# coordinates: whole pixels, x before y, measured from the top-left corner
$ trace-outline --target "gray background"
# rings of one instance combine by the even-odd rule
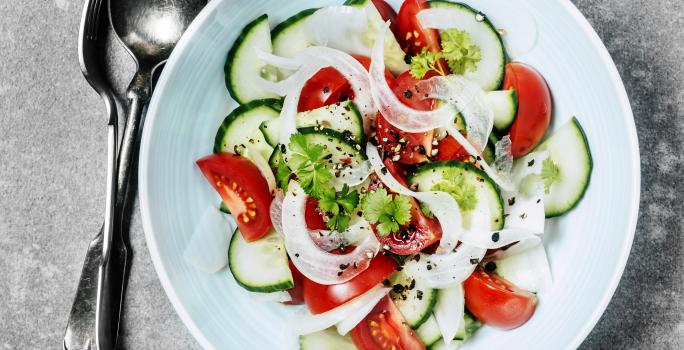
[[[0,151],[0,349],[46,349],[59,347],[88,241],[100,229],[104,201],[105,119],[100,101],[81,76],[77,63],[76,40],[82,2],[73,0],[1,0],[0,5]],[[682,214],[684,121],[684,2],[677,0],[575,0],[574,2],[587,17],[607,46],[621,74],[631,101],[639,134],[642,163],[642,195],[640,216],[632,252],[621,282],[606,312],[582,346],[587,349],[684,349],[684,243],[682,235]],[[130,281],[122,345],[130,349],[185,349],[198,347],[173,310],[157,278],[144,242],[139,216],[136,208],[132,242],[135,252]],[[116,89],[123,92],[134,66],[118,48],[110,55],[117,68],[112,72]]]

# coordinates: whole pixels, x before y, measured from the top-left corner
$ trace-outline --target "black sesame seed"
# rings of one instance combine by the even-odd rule
[[[396,293],[402,293],[404,290],[404,286],[400,284],[395,284],[392,288],[393,292]]]
[[[487,263],[484,268],[486,272],[491,272],[495,271],[497,267],[495,262],[491,261]]]
[[[386,287],[390,286],[391,283],[390,282],[388,279],[386,279],[382,281],[383,285]]]
[[[508,202],[509,206],[513,206],[515,203],[515,197],[512,197],[508,199]]]
[[[526,164],[530,167],[533,166],[535,162],[535,160],[533,159],[531,160]]]
[[[323,93],[327,94],[331,91],[330,90],[328,86],[324,86],[323,89]]]
[[[413,94],[410,90],[406,90],[404,93],[404,97],[408,99],[412,98]]]
[[[348,268],[349,266],[348,262],[347,264],[340,264],[339,266],[340,270],[344,270]]]
[[[299,258],[297,257],[299,257],[299,253],[295,253],[295,257]]]
[[[493,242],[498,242],[500,237],[499,232],[495,232],[493,233],[491,238]]]
[[[416,294],[417,298],[420,300],[422,300],[423,296],[423,291],[419,290],[418,290]]]

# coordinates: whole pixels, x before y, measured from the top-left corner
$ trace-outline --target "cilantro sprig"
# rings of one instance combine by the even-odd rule
[[[345,184],[340,192],[337,192],[332,186],[326,188],[318,199],[318,207],[326,213],[329,218],[325,225],[329,228],[340,232],[345,231],[349,226],[351,218],[351,214],[359,203],[359,193],[356,191],[350,191],[350,188]]]
[[[372,224],[377,224],[376,228],[379,234],[383,236],[387,236],[391,233],[398,232],[401,225],[407,224],[411,218],[410,210],[411,206],[409,198],[403,195],[391,195],[383,188],[379,188],[373,192],[369,192],[362,201],[363,216]]]
[[[291,153],[288,164],[294,173],[300,181],[301,186],[308,195],[319,198],[325,187],[325,186],[332,178],[332,172],[325,166],[326,161],[323,157],[324,150],[323,146],[316,144],[308,144],[303,134],[296,133],[291,136],[289,144],[289,152]]]
[[[476,196],[476,187],[468,182],[464,174],[460,171],[453,168],[449,168],[443,172],[442,181],[432,186],[431,190],[436,191],[440,191],[448,193],[452,196],[457,203],[460,209],[467,212],[475,208],[478,200]]]
[[[545,193],[549,193],[551,185],[561,179],[561,175],[560,170],[556,164],[549,158],[548,158],[543,161],[540,175],[542,180],[544,184]]]
[[[422,79],[429,71],[434,71],[441,75],[447,75],[438,63],[443,58],[453,74],[462,74],[475,71],[481,58],[481,52],[480,47],[473,42],[468,32],[455,29],[449,29],[440,32],[442,52],[431,52],[424,47],[421,53],[411,58],[411,75],[417,79]]]

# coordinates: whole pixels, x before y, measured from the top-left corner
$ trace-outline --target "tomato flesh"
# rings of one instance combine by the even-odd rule
[[[322,285],[308,279],[304,279],[303,290],[304,300],[312,314],[319,314],[333,309],[366,292],[390,276],[396,269],[398,265],[395,260],[390,257],[383,254],[379,254],[370,261],[368,268],[347,282],[331,285]],[[354,266],[348,266],[344,269],[354,269]]]
[[[356,346],[362,350],[416,350],[425,349],[424,345],[417,336],[415,332],[409,327],[398,309],[394,304],[390,298],[386,296],[378,302],[374,308],[351,332],[351,337]]]
[[[461,144],[456,141],[453,137],[446,137],[439,142],[437,147],[436,145],[437,153],[433,158],[436,160],[451,160],[464,161],[468,159],[470,155]]]
[[[246,241],[251,242],[257,240],[266,235],[271,227],[271,222],[269,209],[272,199],[267,182],[257,167],[245,157],[223,152],[210,155],[195,162],[209,182],[220,195],[234,217],[239,229]]]
[[[318,202],[315,198],[309,197],[306,202],[305,213],[305,220],[307,227],[311,230],[328,230],[322,214],[318,209]]]
[[[415,55],[421,52],[423,47],[427,47],[430,51],[435,52],[441,51],[438,33],[436,29],[425,29],[420,23],[417,17],[417,13],[424,9],[429,8],[429,6],[425,0],[405,0],[402,5],[397,16],[397,27],[398,31],[397,38],[402,48],[406,52],[411,55]]]
[[[289,292],[291,299],[291,301],[283,303],[289,305],[298,305],[304,303],[303,286],[304,281],[306,278],[296,267],[290,260],[289,265],[293,278],[294,286],[287,291]]]
[[[388,3],[383,0],[372,0],[373,4],[380,14],[384,22],[390,21],[390,28],[392,32],[393,32],[395,36],[398,34],[397,26],[396,21],[397,23],[397,14],[393,8]]]
[[[518,100],[518,111],[509,132],[512,145],[511,151],[515,158],[522,157],[534,149],[541,141],[549,127],[552,110],[552,102],[551,93],[547,84],[542,75],[533,68],[525,64],[517,62],[511,62],[506,65],[503,90],[515,89]]]
[[[519,327],[531,318],[536,308],[536,298],[534,294],[520,289],[514,285],[495,274],[487,273],[482,267],[478,267],[463,284],[465,295],[465,304],[468,310],[480,321],[491,326],[504,329],[511,329]]]
[[[308,80],[302,89],[298,106],[298,112],[308,111],[332,104],[340,102],[348,98],[351,99],[354,97],[351,86],[347,79],[338,71],[332,67],[326,67],[321,69]]]

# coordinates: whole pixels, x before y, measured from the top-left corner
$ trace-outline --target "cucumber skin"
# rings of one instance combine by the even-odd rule
[[[288,28],[294,24],[305,18],[309,16],[320,8],[310,8],[301,11],[280,23],[271,30],[271,36],[272,42],[276,41],[278,36],[284,32]]]
[[[227,55],[227,58],[224,65],[225,84],[229,93],[234,100],[241,104],[244,103],[238,97],[232,86],[232,76],[231,71],[232,63],[243,42],[251,31],[255,27],[265,20],[268,21],[268,14],[263,14],[245,26],[231,47]]]
[[[418,328],[427,321],[432,314],[432,310],[433,310],[436,304],[437,300],[437,296],[438,294],[436,289],[431,289],[430,301],[429,305],[428,312],[425,313],[420,320],[414,324],[409,324],[410,327],[414,330]]]
[[[226,133],[230,127],[231,124],[243,114],[253,109],[265,106],[270,108],[277,112],[279,112],[283,102],[279,99],[262,99],[260,100],[255,100],[243,105],[240,105],[227,116],[219,127],[215,138],[213,152],[218,153],[224,152],[222,145]],[[229,150],[229,152],[233,152],[233,150]]]
[[[476,173],[479,176],[485,180],[485,181],[497,195],[499,211],[502,215],[498,219],[498,226],[492,229],[499,230],[503,228],[505,219],[503,216],[503,199],[499,190],[494,184],[494,181],[483,171],[471,164],[451,160],[453,161],[437,161],[419,166],[408,178],[409,183],[414,183],[414,178],[423,172],[426,172],[434,169],[438,169],[445,166],[448,167],[455,167]]]
[[[265,293],[269,293],[289,290],[295,286],[293,280],[281,282],[277,284],[272,285],[263,287],[256,287],[248,285],[242,282],[238,276],[233,272],[233,263],[230,254],[231,249],[237,237],[237,235],[241,235],[239,229],[236,229],[232,236],[229,244],[228,253],[228,267],[236,282],[242,287],[247,290],[252,292]]]
[[[588,173],[586,182],[583,189],[576,199],[574,203],[570,206],[564,209],[555,212],[545,213],[546,218],[551,218],[561,216],[577,207],[583,198],[588,188],[591,179],[591,175],[593,171],[593,159],[586,134],[583,129],[581,125],[574,115],[569,121],[575,125],[575,129],[579,134],[586,147],[586,153],[588,165]],[[538,147],[539,148],[543,147],[546,141]]]
[[[502,49],[502,65],[501,63],[502,70],[500,74],[499,78],[495,84],[490,91],[500,88],[503,83],[504,78],[505,74],[505,65],[509,59],[504,46],[501,36],[495,26],[490,22],[488,17],[485,16],[484,20],[481,22],[489,26],[491,31],[495,33],[498,39],[500,46]],[[444,6],[455,6],[463,8],[468,10],[476,14],[481,12],[466,4],[453,2],[445,0],[431,0],[427,2],[430,7],[434,4],[438,5],[441,4]]]
[[[359,155],[361,160],[367,160],[367,157],[362,147],[351,138],[337,131],[325,128],[313,127],[307,127],[305,128],[299,128],[298,132],[305,135],[310,134],[319,134],[331,137],[337,139],[341,142],[346,144],[355,150],[355,152]]]

